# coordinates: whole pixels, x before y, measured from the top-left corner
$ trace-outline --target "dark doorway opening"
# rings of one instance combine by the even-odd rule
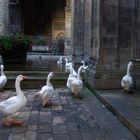
[[[47,36],[51,34],[53,35],[54,30],[58,30],[65,29],[64,26],[65,13],[64,10],[65,4],[65,0],[22,0],[22,6],[23,24],[23,30],[25,34],[27,34],[35,36]],[[56,20],[62,20],[60,21],[64,24],[56,24]]]

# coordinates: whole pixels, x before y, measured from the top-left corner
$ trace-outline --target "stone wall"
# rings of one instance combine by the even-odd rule
[[[85,61],[88,61],[89,59],[90,54],[91,40],[91,34],[92,28],[91,30],[92,12],[92,0],[85,0],[84,3],[83,12],[84,10],[83,15],[83,20],[84,28],[83,26],[84,34],[83,33],[84,38],[83,45],[84,45],[83,50],[83,57]]]
[[[95,0],[93,1],[73,0],[73,22],[72,43],[74,60],[79,62],[84,58],[85,53],[88,58],[89,67],[87,76],[89,76],[87,82],[96,88],[101,89],[108,89],[121,88],[120,82],[122,77],[126,72],[127,65],[130,59],[140,58],[139,41],[139,31],[140,27],[139,26],[140,21],[139,14],[140,16],[139,7],[140,3],[139,0]],[[91,78],[92,72],[93,74],[96,68],[96,74]],[[95,65],[97,67],[94,69]]]
[[[138,90],[140,90],[140,59],[136,59],[132,62],[134,62],[133,68],[133,72],[134,84],[134,88]]]
[[[72,0],[72,37],[71,35],[72,39],[71,45],[73,58],[74,63],[78,63],[82,60],[80,59],[83,59],[84,53],[84,2],[86,1],[82,0]]]
[[[70,55],[71,54],[71,50],[70,46],[71,42],[70,43],[71,37],[71,25],[72,27],[71,22],[71,0],[66,0],[65,13],[65,55]]]
[[[95,83],[96,88],[108,89],[113,88],[121,88],[120,82],[123,75],[125,74],[128,62],[135,57],[135,44],[134,39],[135,41],[134,26],[135,28],[134,15],[135,9],[134,0],[127,0],[129,1],[123,0],[111,0],[113,1],[107,0],[103,0],[100,6],[101,6],[100,17],[101,17],[100,22],[101,22],[100,27],[100,49],[96,72],[97,70]]]
[[[8,25],[9,15],[8,12],[9,14],[8,9],[9,11],[8,6],[8,0],[0,0],[0,35],[6,34],[8,31]]]
[[[61,0],[61,1],[53,3],[54,7],[53,11],[52,12],[52,16],[53,14],[52,19],[52,39],[56,40],[54,39],[62,37],[64,38],[65,32],[65,18],[64,5],[65,7],[64,2],[64,0]]]
[[[134,31],[133,22],[134,22],[133,17],[134,16],[133,13],[134,8],[133,5],[133,0],[129,0],[129,2],[128,2],[125,0],[116,0],[112,1],[108,0],[104,0],[101,4],[102,9],[101,12],[101,22],[102,20],[100,31],[101,40],[100,41],[100,58],[99,63],[101,63],[100,68],[105,69],[111,70],[116,68],[123,69],[125,68],[128,61],[129,60],[133,58],[133,44],[134,34],[133,36]]]

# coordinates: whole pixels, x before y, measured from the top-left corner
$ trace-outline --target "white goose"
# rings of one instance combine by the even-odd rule
[[[68,58],[65,58],[65,66],[66,70],[70,70],[70,66],[74,65],[71,63],[73,62],[68,62]]]
[[[83,60],[81,62],[83,65],[83,67],[87,66],[85,65],[85,61]]]
[[[45,87],[44,85],[41,90],[34,95],[36,96],[37,95],[41,97],[39,98],[41,98],[43,102],[43,106],[45,106],[45,105],[50,103],[51,102],[51,98],[54,96],[55,92],[53,86],[50,81],[50,80],[54,75],[53,71],[52,73],[51,71],[48,75],[46,83]]]
[[[4,101],[0,102],[0,110],[4,115],[4,117],[3,122],[5,126],[8,126],[12,124],[16,124],[21,125],[22,123],[22,121],[19,121],[14,118],[11,122],[10,119],[8,122],[8,116],[13,115],[14,115],[22,108],[27,104],[27,100],[22,91],[21,90],[20,86],[20,82],[25,79],[27,79],[27,77],[22,75],[18,75],[20,76],[17,76],[15,83],[15,86],[17,95],[10,98]]]
[[[73,70],[73,76],[76,77],[77,77],[77,74],[73,67],[73,63],[72,62],[68,62],[68,58],[65,58],[66,64],[65,62],[65,67],[66,71],[70,71],[70,67],[72,66]]]
[[[130,70],[133,64],[133,63],[131,60],[128,64],[127,68],[127,72],[125,76],[123,77],[121,81],[121,85],[125,91],[129,92],[129,91],[133,86],[133,79],[130,74]]]
[[[74,79],[71,84],[71,90],[74,94],[75,96],[79,96],[79,94],[81,90],[83,87],[83,82],[81,76],[81,72],[83,68],[83,66],[80,66],[78,70],[78,73],[77,78]]]
[[[85,72],[85,68],[86,69],[89,67],[85,65],[85,61],[83,59],[81,62],[83,65],[82,64],[83,68],[82,72]]]
[[[72,70],[73,68],[72,73],[75,78],[76,78],[78,74],[77,73],[74,69],[72,64]]]
[[[4,65],[1,65],[1,70],[0,83],[0,90],[4,90],[3,89],[7,81],[7,79],[3,71],[4,69]]]
[[[71,84],[74,79],[76,79],[76,77],[74,77],[73,72],[73,68],[74,67],[70,66],[70,72],[69,76],[67,80],[66,86],[71,90]]]
[[[59,65],[63,64],[62,57],[63,59],[62,55],[57,62],[57,65]]]

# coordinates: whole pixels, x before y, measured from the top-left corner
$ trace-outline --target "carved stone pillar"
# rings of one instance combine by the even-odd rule
[[[81,61],[81,59],[83,59],[84,54],[83,50],[84,52],[84,2],[86,1],[82,0],[72,0],[72,40],[71,45],[72,49],[73,61],[76,62],[76,63]]]
[[[6,34],[8,32],[8,28],[9,14],[8,0],[0,0],[0,35]]]
[[[67,55],[71,54],[70,42],[71,32],[71,0],[66,0],[65,15],[65,54]]]
[[[0,35],[4,34],[4,0],[0,0]]]
[[[91,33],[92,29],[91,31],[92,16],[92,0],[85,0],[84,7],[84,60],[88,61],[90,57],[90,53],[91,43]]]

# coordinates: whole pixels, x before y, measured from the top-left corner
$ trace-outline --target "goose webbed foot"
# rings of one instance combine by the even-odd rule
[[[48,100],[50,101],[46,102],[45,106],[53,106],[54,105],[52,101],[53,100]]]
[[[4,118],[3,121],[3,125],[7,127],[12,126],[23,126],[24,125],[23,121],[19,120],[18,121],[15,117],[13,118]]]
[[[14,119],[12,123],[12,125],[17,126],[23,126],[24,124],[25,123],[21,120]]]
[[[82,96],[78,93],[79,94],[74,94],[73,92],[73,96],[78,99],[82,99]]]
[[[7,127],[11,125],[9,121],[8,122],[7,117],[4,117],[3,122],[2,120],[3,125]]]
[[[43,103],[43,107],[47,106],[51,106],[52,104],[51,100],[47,101],[48,100],[44,100]]]

